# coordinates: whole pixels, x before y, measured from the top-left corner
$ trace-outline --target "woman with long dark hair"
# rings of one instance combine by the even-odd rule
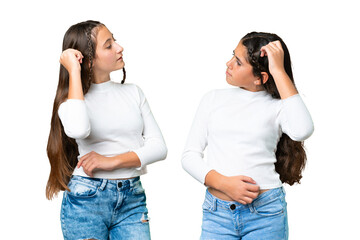
[[[233,56],[227,64],[226,79],[229,84],[238,87],[229,89],[214,90],[204,96],[199,106],[192,126],[189,135],[182,158],[182,163],[185,170],[196,179],[207,186],[206,196],[203,206],[203,219],[201,239],[288,239],[288,231],[287,212],[284,189],[282,183],[294,184],[300,182],[306,159],[303,143],[313,132],[313,121],[294,84],[289,51],[281,38],[274,34],[253,32],[244,36],[234,51]],[[207,161],[204,160],[204,151],[207,147]]]
[[[150,239],[150,235],[145,193],[140,181],[140,175],[146,174],[146,165],[166,158],[167,148],[160,130],[152,114],[148,103],[141,89],[134,84],[124,84],[126,77],[123,58],[123,49],[115,40],[112,33],[102,23],[95,21],[86,21],[71,26],[65,34],[63,41],[63,51],[60,58],[60,73],[58,86],[54,102],[47,152],[51,166],[51,170],[46,190],[47,199],[52,199],[59,191],[64,190],[61,212],[61,222],[64,239]],[[119,83],[110,80],[110,72],[120,69],[124,72],[123,80]]]

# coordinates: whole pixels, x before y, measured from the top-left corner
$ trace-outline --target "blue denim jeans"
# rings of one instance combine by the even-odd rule
[[[74,240],[83,239],[91,239],[106,240],[110,239],[143,240],[150,239],[150,234],[148,218],[148,211],[146,207],[146,196],[139,177],[127,180],[112,180],[82,177],[73,175],[68,185],[70,192],[66,191],[64,192],[61,210],[61,223],[64,239]]]
[[[234,239],[249,240],[284,240],[288,239],[287,205],[285,199],[285,192],[283,187],[269,190],[261,194],[250,204],[244,205],[237,202],[225,201],[217,198],[207,191],[203,207],[203,219],[201,239],[206,240],[214,239],[219,240],[225,239],[228,240]]]

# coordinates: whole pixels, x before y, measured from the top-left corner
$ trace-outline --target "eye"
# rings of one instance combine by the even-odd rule
[[[107,47],[105,48],[107,49],[111,49],[112,45],[111,44]]]
[[[240,66],[242,64],[236,59],[237,61],[236,60],[237,64],[238,65]],[[232,54],[233,58],[237,58],[235,56],[235,55],[234,51]]]

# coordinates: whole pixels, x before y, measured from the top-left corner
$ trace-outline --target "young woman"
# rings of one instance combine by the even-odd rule
[[[229,84],[238,87],[235,88],[211,91],[203,97],[195,117],[182,158],[182,163],[185,170],[196,179],[208,187],[203,207],[203,219],[201,239],[288,239],[288,228],[285,195],[282,183],[293,184],[300,181],[306,158],[303,143],[313,132],[313,123],[310,115],[295,87],[292,74],[290,57],[287,47],[280,37],[274,34],[252,32],[243,37],[233,53],[233,57],[227,64],[226,79]],[[207,162],[203,158],[203,152],[207,146]]]
[[[51,170],[46,191],[49,200],[61,190],[65,190],[61,210],[61,222],[64,239],[97,239],[101,240],[114,239],[150,239],[149,227],[146,204],[146,197],[140,181],[139,176],[146,173],[146,165],[165,158],[167,154],[167,148],[159,128],[152,114],[146,99],[140,88],[133,84],[124,84],[125,74],[123,55],[123,49],[115,40],[112,33],[102,23],[94,21],[86,21],[71,26],[65,34],[63,42],[63,51],[60,58],[60,73],[58,86],[54,104],[47,150],[51,166]],[[117,83],[110,80],[110,72],[123,68],[124,76],[122,83]]]

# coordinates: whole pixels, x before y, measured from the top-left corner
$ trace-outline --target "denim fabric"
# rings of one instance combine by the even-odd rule
[[[219,240],[225,239],[228,240],[234,239],[249,240],[284,240],[288,239],[287,205],[285,199],[285,192],[283,187],[269,190],[261,194],[250,204],[244,205],[237,202],[227,201],[222,200],[215,197],[207,191],[203,207],[203,219],[201,239],[206,240],[214,239]]]
[[[61,223],[64,239],[72,240],[83,239],[91,239],[106,240],[110,239],[143,240],[150,239],[150,233],[148,219],[148,211],[146,207],[146,196],[139,177],[127,180],[112,180],[82,177],[73,175],[68,185],[70,192],[64,191],[61,213]]]

